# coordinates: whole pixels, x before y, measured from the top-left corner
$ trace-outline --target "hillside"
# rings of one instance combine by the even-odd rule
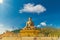
[[[49,27],[44,27],[40,28],[35,28],[40,31],[39,37],[40,36],[42,35],[47,36],[53,36],[51,37],[56,36],[54,37],[58,36],[59,38],[60,34],[60,29]],[[12,31],[12,32],[17,33],[19,33],[21,29],[16,30]]]

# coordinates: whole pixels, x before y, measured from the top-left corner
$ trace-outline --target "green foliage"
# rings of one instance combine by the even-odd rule
[[[16,30],[12,31],[12,32],[17,33],[19,33],[21,29]]]
[[[55,28],[47,26],[41,28],[37,28],[39,31],[40,29],[40,35],[43,34],[45,36],[53,36],[51,37],[56,36],[54,37],[60,36],[60,29]]]

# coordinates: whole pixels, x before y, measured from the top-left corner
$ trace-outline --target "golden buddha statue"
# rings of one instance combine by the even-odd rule
[[[34,26],[34,25],[31,18],[29,16],[28,23],[27,21],[26,26],[30,27],[28,26]]]
[[[26,22],[26,26],[22,29],[27,30],[34,30],[35,29],[34,25],[32,21],[32,18],[29,17],[28,21]]]
[[[29,17],[28,21],[26,22],[26,26],[21,30],[20,31],[20,36],[24,36],[22,37],[26,36],[24,37],[28,36],[33,37],[38,36],[39,30],[35,30],[37,29],[34,27],[33,21],[32,23],[32,18]]]

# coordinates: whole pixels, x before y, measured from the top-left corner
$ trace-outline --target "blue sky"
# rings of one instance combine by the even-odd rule
[[[43,22],[47,25],[50,25],[50,23],[53,27],[60,28],[60,0],[3,0],[3,3],[0,3],[0,24],[3,25],[13,27],[21,28],[25,26],[25,24],[29,17],[33,17],[32,18],[33,21],[36,26],[40,24],[42,22]],[[39,12],[39,14],[36,12],[24,12],[20,13],[19,10],[24,9],[24,4],[30,4],[28,3],[33,4],[34,4],[34,6],[38,5],[42,6],[41,5],[45,8],[46,8],[46,11],[42,12]]]

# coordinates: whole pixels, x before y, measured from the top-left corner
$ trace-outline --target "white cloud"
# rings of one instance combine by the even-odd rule
[[[36,5],[29,3],[27,4],[25,4],[23,8],[20,10],[19,11],[20,13],[25,12],[37,13],[41,13],[47,10],[46,9],[44,6],[40,5],[41,4]]]
[[[40,24],[35,27],[38,27],[47,26],[50,27],[55,25],[52,24],[48,24],[45,22],[41,22]]]
[[[39,23],[43,26],[44,26],[48,25],[44,22]]]
[[[37,26],[37,27],[46,26],[47,26],[46,22],[42,22],[38,25]]]
[[[37,27],[41,27],[41,25],[37,25]]]
[[[17,29],[19,28],[14,28],[6,26],[2,24],[0,24],[0,34],[2,34],[7,31],[12,31],[16,29]]]

